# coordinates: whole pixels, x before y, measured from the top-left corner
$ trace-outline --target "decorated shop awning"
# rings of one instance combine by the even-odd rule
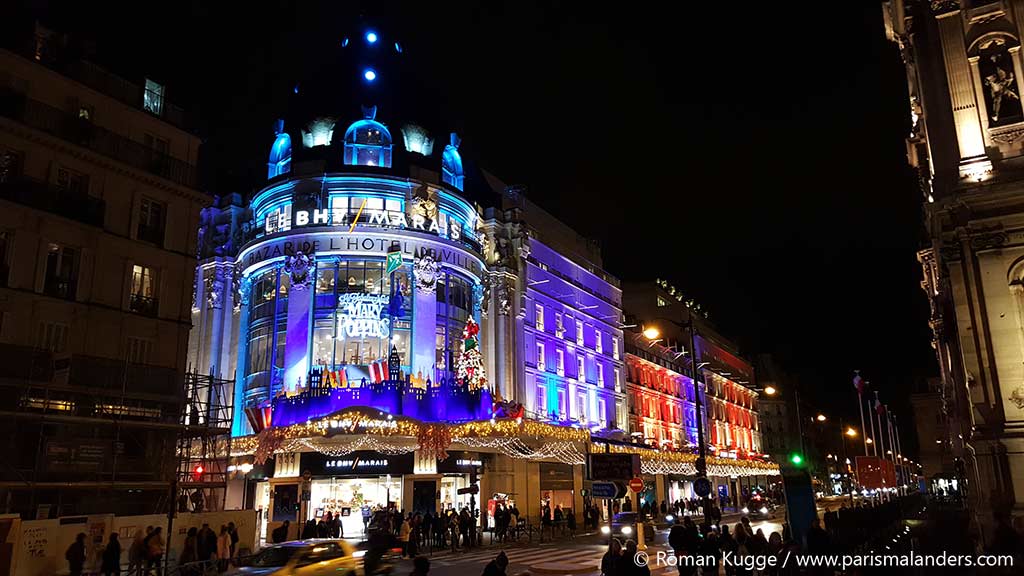
[[[585,464],[587,452],[605,452],[605,445],[592,444],[589,430],[517,418],[483,420],[458,423],[428,423],[401,416],[396,416],[371,408],[349,408],[305,423],[282,427],[268,427],[256,435],[232,439],[232,455],[254,454],[256,463],[261,463],[276,453],[303,451],[314,451],[336,457],[363,450],[370,450],[386,454],[401,454],[416,451],[443,460],[452,446],[476,450],[492,450],[516,459],[562,462],[568,464]],[[636,446],[610,445],[609,451],[640,454],[643,472],[647,474],[695,475],[695,454],[667,452]],[[758,461],[708,457],[708,475],[720,476],[778,475],[777,464]]]

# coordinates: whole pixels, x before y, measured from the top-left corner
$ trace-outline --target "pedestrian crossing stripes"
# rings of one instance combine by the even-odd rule
[[[504,550],[509,559],[510,566],[527,566],[538,563],[547,562],[563,562],[583,564],[593,563],[597,567],[605,551],[604,546],[596,547],[589,546],[584,548],[534,547]],[[437,566],[483,566],[495,558],[501,550],[493,549],[488,549],[482,551],[450,556],[433,561]]]

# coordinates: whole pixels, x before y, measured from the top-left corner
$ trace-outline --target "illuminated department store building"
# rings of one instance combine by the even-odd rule
[[[284,119],[277,121],[268,154],[266,184],[244,201],[235,194],[202,211],[189,352],[193,367],[234,380],[231,458],[226,466],[225,508],[262,508],[261,529],[271,530],[287,518],[294,526],[328,511],[342,514],[346,534],[360,533],[365,511],[390,504],[407,511],[435,511],[471,505],[484,510],[503,500],[536,519],[544,502],[580,512],[584,503],[586,454],[591,450],[633,451],[626,436],[625,375],[619,282],[601,270],[597,248],[528,200],[522,192],[463,161],[458,136],[388,119],[399,83],[383,84],[402,47],[368,32],[344,42],[343,62],[362,80],[360,89],[339,91],[310,80],[295,88]],[[692,454],[665,459],[677,473],[692,469]],[[479,350],[475,369],[469,349]]]

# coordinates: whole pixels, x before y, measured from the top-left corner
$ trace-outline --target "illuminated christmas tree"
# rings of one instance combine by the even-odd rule
[[[479,326],[470,316],[462,333],[463,343],[463,350],[456,361],[457,377],[460,382],[470,390],[478,390],[484,388],[487,384],[482,354],[480,350],[478,340]]]

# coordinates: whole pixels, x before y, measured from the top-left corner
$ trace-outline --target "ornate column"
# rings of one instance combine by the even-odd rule
[[[978,170],[980,165],[988,162],[985,151],[975,91],[965,47],[963,19],[957,2],[944,2],[932,8],[937,12],[936,18],[938,26],[959,149],[961,175]]]
[[[310,362],[310,354],[312,318],[312,295],[315,264],[312,257],[299,252],[286,257],[283,272],[289,274],[290,284],[288,293],[287,324],[283,389],[287,392],[293,392],[300,386],[306,386]]]
[[[235,382],[232,397],[233,412],[232,431],[232,436],[240,436],[250,432],[247,419],[244,413],[245,403],[245,389],[248,354],[249,300],[251,289],[250,278],[241,276],[241,266],[237,262],[234,270],[232,283],[235,301],[235,310],[239,313],[238,332],[238,342],[236,359]]]
[[[429,377],[432,381],[436,379],[434,368],[436,361],[435,345],[436,341],[437,304],[436,287],[439,266],[432,252],[424,251],[415,256],[413,269],[414,275],[414,294],[411,363],[411,372],[414,377],[421,377],[425,380]]]

